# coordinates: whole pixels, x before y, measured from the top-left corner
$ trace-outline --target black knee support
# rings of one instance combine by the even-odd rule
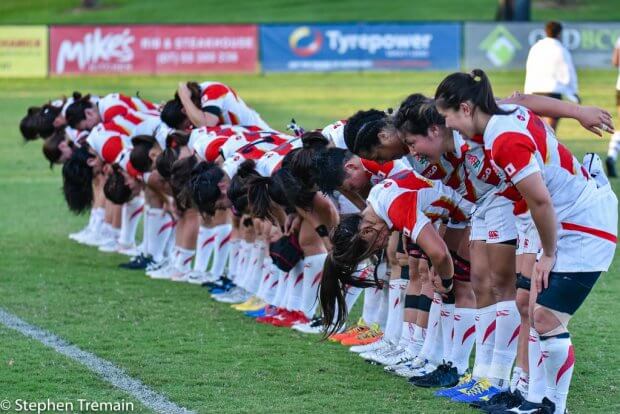
[[[404,305],[405,309],[419,309],[419,300],[420,296],[418,295],[406,295],[405,298],[405,303]]]
[[[409,280],[410,279],[409,270],[409,266],[402,266],[401,269],[401,279]]]
[[[429,312],[433,301],[432,298],[430,298],[424,295],[420,295],[418,301],[418,309],[425,312]]]
[[[524,276],[520,273],[517,273],[516,286],[517,289],[523,289],[529,291],[530,291],[531,287],[531,279]]]

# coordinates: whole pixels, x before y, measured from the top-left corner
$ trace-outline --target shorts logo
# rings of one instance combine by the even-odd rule
[[[489,230],[488,233],[488,239],[491,240],[495,240],[499,239],[499,231],[495,230]]]
[[[409,229],[405,228],[403,228],[403,232],[406,237],[411,237],[411,231]]]
[[[511,176],[516,173],[516,169],[512,163],[509,163],[505,168],[506,173],[510,176]]]

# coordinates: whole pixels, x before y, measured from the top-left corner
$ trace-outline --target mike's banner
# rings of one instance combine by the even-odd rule
[[[2,26],[0,29],[0,78],[7,77],[43,77],[47,76],[48,62],[48,30],[46,26]]]
[[[544,22],[536,23],[465,23],[464,30],[464,65],[466,69],[480,68],[491,69],[524,69],[530,47],[540,39],[545,37]],[[611,22],[603,23],[568,22],[563,24],[563,31],[560,39],[571,54],[576,67],[587,68],[611,68],[611,56],[617,40],[620,35],[620,23]]]
[[[388,70],[425,70],[438,69],[455,70],[460,67],[461,24],[373,24],[359,23],[361,24],[315,25],[306,24],[290,25],[260,25],[260,31],[262,68],[266,71],[331,71]]]
[[[52,26],[50,30],[50,71],[53,75],[83,73],[99,74],[138,73],[142,74],[216,72],[256,72],[258,64],[257,25],[182,25],[117,25],[113,26]]]

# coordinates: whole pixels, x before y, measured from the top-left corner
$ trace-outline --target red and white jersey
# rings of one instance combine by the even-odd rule
[[[131,97],[123,95],[119,93],[112,93],[114,94],[109,94],[99,99],[97,106],[103,122],[108,122],[118,115],[125,115],[131,111],[139,112],[149,114],[153,116],[159,116],[159,108],[151,102],[137,97]]]
[[[495,115],[491,117],[482,138],[485,152],[492,161],[498,172],[515,185],[532,174],[540,172],[551,196],[557,215],[561,218],[564,212],[571,210],[578,198],[592,186],[590,176],[568,149],[558,141],[550,127],[531,111],[524,107],[513,105],[502,105],[502,109],[515,112],[505,115]],[[501,193],[513,201],[518,201],[522,198],[514,186]]]
[[[104,162],[111,164],[118,162],[119,157],[123,150],[132,148],[131,142],[129,137],[113,129],[106,129],[106,124],[99,124],[91,130],[86,140],[88,144]]]
[[[448,219],[458,222],[468,221],[474,205],[466,200],[454,190],[446,186],[440,181],[427,179],[414,171],[400,173],[373,187],[368,198],[368,203],[373,209],[387,224],[390,229],[404,232],[415,243],[422,228],[428,223],[441,219]]]
[[[251,159],[257,161],[270,151],[278,150],[279,151],[288,151],[287,154],[292,148],[289,143],[277,144],[272,142],[259,140],[255,143],[251,143],[238,149],[233,156],[226,159],[222,165],[222,168],[227,175],[231,178],[235,175],[239,167],[245,160],[249,160]]]
[[[67,108],[74,102],[73,96],[65,99],[57,99],[53,101],[50,102],[51,105],[57,107],[61,108],[61,112],[60,114],[64,117],[66,116],[66,112]],[[100,98],[97,96],[93,96],[91,95],[89,100],[93,105],[97,104]]]
[[[412,167],[407,162],[402,159],[381,163],[366,159],[360,158],[361,162],[366,172],[368,178],[372,185],[376,185],[385,179],[395,175],[404,171],[412,171]]]
[[[328,125],[322,129],[321,134],[331,141],[336,148],[348,149],[345,142],[344,135],[344,128],[348,120],[340,120]]]
[[[80,130],[66,126],[65,129],[65,137],[78,147],[81,147],[82,144],[86,139],[91,132],[87,130]]]
[[[254,126],[247,127],[237,126],[216,126],[214,127],[204,127],[193,129],[190,135],[188,145],[197,155],[201,160],[210,161],[214,161],[220,154],[225,159],[233,157],[239,149],[261,141],[274,144],[275,146],[286,143],[294,137],[271,131],[263,131]]]
[[[466,192],[462,179],[463,172],[460,166],[461,162],[454,156],[447,154],[441,157],[440,162],[436,163],[431,162],[427,157],[417,154],[410,156],[410,163],[414,171],[426,178],[433,180],[439,180],[448,186],[456,190],[461,194],[465,196]]]
[[[490,159],[485,153],[484,148],[481,144],[477,144],[472,141],[467,142],[459,132],[453,130],[453,135],[455,150],[454,154],[448,154],[459,160],[462,166],[462,170],[460,173],[460,178],[463,183],[466,192],[464,196],[470,201],[480,204],[491,195],[503,192],[511,185],[499,176]]]
[[[266,153],[256,162],[255,170],[263,177],[270,177],[281,167],[284,157],[293,150],[302,147],[302,140],[299,138],[295,138],[281,145]]]
[[[208,81],[199,84],[202,92],[201,99],[201,109],[208,111],[209,107],[213,107],[218,108],[217,113],[213,114],[218,116],[220,120],[220,124],[237,125],[253,125],[257,126],[262,130],[272,130],[272,128],[262,119],[258,113],[247,105],[237,94],[232,88],[222,83]]]
[[[146,126],[150,125],[151,123],[156,124],[158,121],[161,122],[159,117],[149,114],[132,110],[129,110],[123,114],[114,116],[113,118],[104,123],[105,129],[117,131],[119,134],[123,134],[129,136],[136,136],[136,131],[140,125],[146,122]]]

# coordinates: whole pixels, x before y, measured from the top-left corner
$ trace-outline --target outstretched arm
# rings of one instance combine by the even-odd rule
[[[499,101],[500,104],[516,104],[526,107],[539,115],[552,118],[571,118],[577,120],[587,130],[599,136],[603,136],[601,131],[611,132],[615,131],[610,112],[603,109],[592,106],[584,106],[543,96],[536,95],[522,94],[517,92],[510,97]]]

